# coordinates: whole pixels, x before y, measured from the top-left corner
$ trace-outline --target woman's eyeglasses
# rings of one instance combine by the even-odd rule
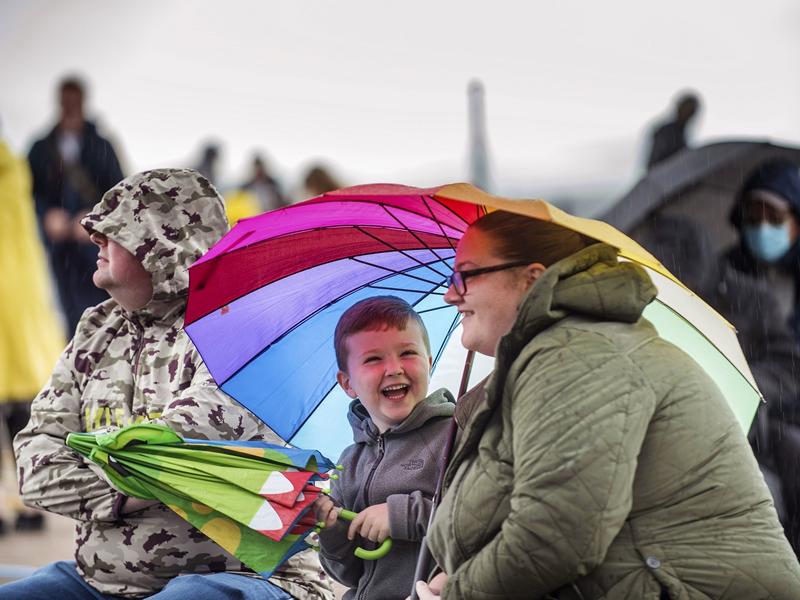
[[[451,285],[460,296],[465,295],[467,290],[466,282],[468,278],[486,273],[490,273],[530,264],[530,261],[515,261],[497,265],[467,270],[456,270],[448,277],[447,282],[449,288]]]

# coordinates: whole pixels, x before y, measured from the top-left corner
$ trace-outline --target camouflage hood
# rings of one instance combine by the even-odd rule
[[[148,306],[154,313],[155,303],[170,304],[187,294],[189,280],[188,267],[216,243],[228,229],[222,198],[209,181],[196,171],[189,169],[156,169],[128,177],[106,192],[102,199],[81,222],[88,231],[100,233],[119,244],[134,255],[151,275],[154,298]]]

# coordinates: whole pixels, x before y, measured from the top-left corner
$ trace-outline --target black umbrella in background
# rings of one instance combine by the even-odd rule
[[[698,224],[708,235],[714,254],[737,242],[737,234],[727,219],[740,186],[756,166],[768,160],[781,158],[800,163],[800,148],[777,145],[764,141],[726,141],[682,151],[659,164],[645,174],[630,191],[600,218],[637,240],[648,237],[651,217],[662,215],[689,218]]]

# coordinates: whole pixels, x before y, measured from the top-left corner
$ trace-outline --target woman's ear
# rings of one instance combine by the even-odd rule
[[[532,263],[526,267],[526,271],[525,271],[527,278],[526,282],[528,286],[532,285],[544,272],[546,268],[543,264],[539,263]]]

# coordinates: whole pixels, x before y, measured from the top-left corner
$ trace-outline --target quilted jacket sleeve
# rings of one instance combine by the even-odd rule
[[[526,363],[520,358],[510,371],[504,396],[503,443],[510,443],[513,456],[513,483],[510,492],[510,513],[497,534],[483,548],[452,572],[443,592],[443,599],[535,598],[558,589],[599,566],[630,511],[637,456],[655,406],[655,396],[630,359],[612,347],[605,347],[597,334],[583,333],[569,340],[569,344],[544,350]]]
[[[69,432],[83,430],[81,419],[81,382],[86,364],[92,358],[74,351],[74,340],[62,353],[47,384],[32,402],[30,423],[15,437],[14,446],[17,461],[20,493],[25,504],[84,521],[115,521],[114,506],[121,495],[100,475],[100,470],[64,444]]]

